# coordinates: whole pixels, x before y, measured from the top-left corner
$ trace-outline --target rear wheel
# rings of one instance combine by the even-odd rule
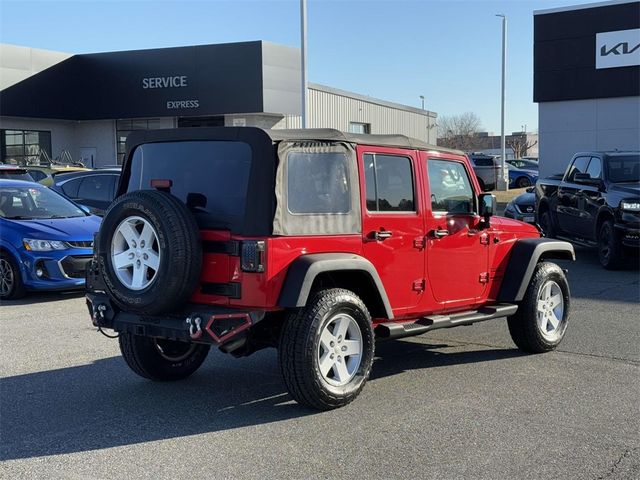
[[[346,405],[355,399],[363,388],[369,376],[374,356],[374,337],[369,313],[362,300],[351,291],[340,289],[331,289],[318,292],[306,307],[290,314],[285,322],[280,341],[279,358],[284,381],[291,395],[298,403],[321,410],[328,410]]]
[[[520,177],[518,178],[517,178],[515,183],[518,188],[523,188],[531,186],[531,182],[529,178],[527,177]]]
[[[170,381],[183,379],[194,373],[202,364],[206,358],[209,350],[209,345],[197,344],[139,336],[122,332],[119,337],[119,344],[122,355],[128,366],[137,374],[145,378],[158,381]]]
[[[615,232],[614,226],[612,220],[605,220],[602,224],[599,231],[598,240],[598,255],[600,264],[606,269],[614,270],[620,268],[622,265],[622,246],[620,241]]]
[[[568,322],[570,302],[570,294],[568,282],[564,273],[558,265],[548,262],[542,262],[536,266],[530,283],[516,313],[508,319],[508,325],[511,336],[514,342],[521,350],[531,353],[541,353],[555,349],[561,342],[565,334]]]
[[[26,293],[19,267],[13,257],[5,253],[0,253],[0,299],[5,300],[22,298]]]

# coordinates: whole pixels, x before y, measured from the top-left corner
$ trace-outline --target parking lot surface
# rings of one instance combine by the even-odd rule
[[[0,460],[0,478],[423,478],[640,479],[640,277],[637,266],[618,273],[602,270],[593,251],[577,250],[579,262],[568,264],[573,299],[569,330],[558,351],[541,355],[524,355],[514,348],[503,320],[435,332],[406,340],[378,343],[371,380],[353,404],[339,410],[320,413],[300,407],[289,398],[279,372],[275,350],[262,351],[246,359],[235,359],[213,350],[202,368],[192,377],[179,383],[153,383],[133,375],[119,355],[117,341],[105,338],[92,328],[81,294],[46,294],[3,304],[0,310]]]

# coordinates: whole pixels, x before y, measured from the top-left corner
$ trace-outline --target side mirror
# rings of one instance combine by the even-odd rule
[[[533,187],[528,187],[526,190],[527,193],[535,193],[535,187],[531,186]]]
[[[597,178],[592,178],[589,173],[576,173],[574,177],[574,182],[577,183],[596,186],[600,187],[601,185],[601,180]]]
[[[495,211],[496,203],[496,199],[495,195],[488,193],[484,193],[479,195],[479,213],[483,220],[484,226],[488,227],[490,223],[490,217],[494,215]]]

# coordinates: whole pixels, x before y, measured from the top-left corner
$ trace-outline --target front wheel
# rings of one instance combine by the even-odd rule
[[[331,289],[318,292],[306,307],[291,313],[288,317],[282,331],[279,349],[279,357],[281,369],[285,383],[291,395],[298,403],[321,410],[328,410],[344,406],[354,400],[363,388],[369,376],[374,356],[374,336],[369,312],[360,298],[350,291],[342,289]]]
[[[1,252],[0,257],[0,299],[5,300],[22,298],[26,293],[19,267],[15,261],[10,255]]]
[[[508,319],[509,331],[514,342],[521,350],[531,353],[541,353],[555,349],[561,342],[565,334],[568,322],[570,302],[570,295],[569,284],[563,271],[558,265],[548,262],[542,262],[536,266],[530,283],[516,313]]]
[[[602,223],[599,231],[598,240],[598,255],[600,264],[606,269],[612,270],[620,268],[622,264],[622,246],[615,232],[614,226],[612,220],[607,220]]]
[[[525,177],[519,177],[516,181],[516,186],[519,188],[523,188],[531,186],[531,182],[529,178]]]
[[[124,332],[119,335],[119,344],[122,355],[128,366],[137,374],[145,378],[157,381],[170,381],[183,379],[194,373],[202,364],[206,358],[209,351],[209,345],[190,343],[139,336]]]

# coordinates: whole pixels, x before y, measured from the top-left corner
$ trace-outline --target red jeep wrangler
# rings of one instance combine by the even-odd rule
[[[329,409],[349,404],[361,391],[373,365],[375,339],[399,338],[506,316],[515,345],[528,352],[552,351],[565,335],[570,303],[569,287],[564,272],[547,258],[575,259],[570,243],[546,239],[532,226],[493,215],[496,197],[481,192],[468,160],[462,152],[436,147],[402,136],[344,134],[335,130],[266,131],[255,128],[204,128],[137,132],[130,136],[117,199],[109,208],[96,238],[94,258],[87,272],[87,302],[95,326],[118,331],[121,353],[133,372],[152,380],[178,380],[198,370],[212,344],[235,356],[244,356],[266,347],[277,347],[284,380],[294,400],[317,409]]]

